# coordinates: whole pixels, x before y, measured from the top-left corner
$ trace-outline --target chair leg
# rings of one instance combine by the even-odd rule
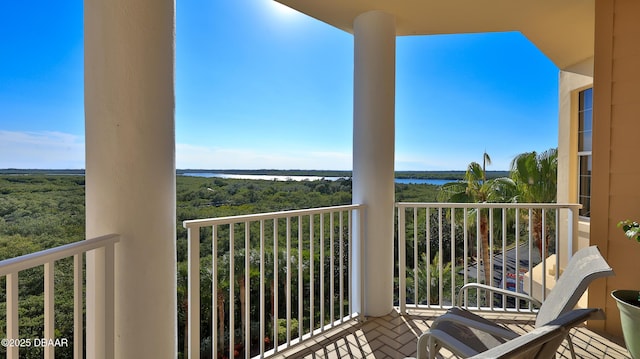
[[[417,354],[416,352],[417,359],[429,359],[428,354],[428,348],[427,348],[429,340],[429,336],[428,333],[424,333],[418,338],[417,347]]]
[[[430,337],[428,343],[428,358],[431,359],[436,359],[439,351],[441,347],[437,341]]]
[[[571,338],[571,334],[569,333],[567,333],[566,340],[568,344],[572,359],[576,359],[576,356],[573,344]]]
[[[428,330],[418,338],[417,347],[417,359],[435,359],[440,348],[440,345],[438,345],[437,340],[435,340],[430,336]]]

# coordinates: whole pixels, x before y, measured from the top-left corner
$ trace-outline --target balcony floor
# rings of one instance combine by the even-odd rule
[[[407,316],[401,316],[395,311],[385,317],[368,319],[364,323],[350,322],[326,332],[312,340],[308,344],[286,350],[280,353],[276,358],[303,358],[308,359],[331,358],[373,358],[377,359],[415,357],[416,353],[416,344],[418,336],[430,326],[432,322],[443,311],[427,310],[409,310]],[[572,329],[574,345],[578,357],[599,359],[610,358],[631,358],[622,344],[614,342],[583,327]],[[529,315],[518,315],[510,313],[483,313],[484,316],[505,324],[517,332],[525,332],[533,328],[533,317]],[[558,352],[557,358],[570,358],[570,353],[565,342]],[[440,353],[442,358],[457,358],[443,349]]]

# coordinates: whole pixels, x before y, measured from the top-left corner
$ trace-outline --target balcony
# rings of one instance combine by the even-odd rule
[[[429,328],[435,318],[442,314],[444,310],[410,309],[404,316],[395,311],[384,317],[368,319],[365,323],[360,323],[345,327],[338,331],[328,333],[320,339],[301,345],[274,357],[279,358],[291,357],[308,359],[319,358],[395,358],[415,357],[417,337]],[[578,358],[609,359],[631,358],[624,346],[614,342],[607,338],[582,327],[572,330],[574,347]],[[486,313],[486,317],[505,325],[515,331],[523,333],[534,328],[532,315],[516,314],[509,312]],[[556,358],[571,358],[570,352],[564,342],[557,354]],[[444,349],[440,351],[442,358],[455,358],[457,357]]]
[[[396,203],[396,235],[394,241],[394,310],[384,317],[370,318],[364,315],[367,299],[363,294],[367,276],[366,263],[375,263],[375,258],[363,258],[365,240],[361,226],[366,222],[366,206],[354,205],[184,221],[188,234],[188,267],[178,269],[178,315],[186,325],[177,329],[185,335],[178,348],[187,358],[313,357],[401,357],[415,355],[416,338],[428,328],[433,320],[456,300],[456,288],[465,283],[489,279],[493,285],[529,293],[536,292],[536,284],[545,290],[537,290],[542,299],[554,280],[562,270],[562,258],[573,250],[559,235],[562,226],[567,227],[570,239],[578,206],[567,204],[490,204]],[[75,358],[81,358],[90,346],[105,347],[105,357],[114,357],[114,333],[113,329],[115,252],[120,236],[111,235],[72,244],[0,262],[0,275],[6,277],[6,338],[27,339],[18,326],[19,293],[18,280],[20,271],[44,266],[44,308],[43,338],[55,339],[55,263],[72,259],[74,271],[74,338],[67,338]],[[497,297],[488,298],[478,291],[464,304],[522,332],[532,328],[536,309]],[[623,358],[628,354],[623,346],[584,328],[576,329],[578,352],[585,358]],[[83,291],[85,254],[101,264],[105,286],[87,287],[86,297],[101,297],[96,308],[85,309]],[[103,336],[83,335],[85,315],[104,315]],[[489,266],[480,265],[482,235],[477,222],[488,225]],[[10,345],[0,349],[10,358],[17,358],[30,347]],[[43,346],[44,357],[53,357],[58,345]],[[536,268],[547,276],[525,280]],[[560,353],[565,358],[569,353],[564,347]],[[485,268],[489,268],[489,276],[484,275]],[[546,239],[535,244],[537,237]]]
[[[364,307],[375,301],[377,310],[368,312],[382,317],[393,309],[393,275],[370,277],[377,264],[382,274],[392,273],[393,233],[393,186],[395,139],[395,38],[404,34],[432,34],[495,31],[496,17],[511,30],[528,31],[561,70],[559,130],[564,173],[558,180],[569,195],[563,200],[570,201],[576,192],[575,138],[568,131],[575,127],[573,93],[592,82],[595,87],[609,90],[594,93],[593,153],[606,154],[592,158],[592,203],[590,244],[599,245],[618,275],[593,286],[588,302],[607,310],[608,319],[599,327],[609,333],[620,336],[620,321],[608,292],[612,288],[634,288],[640,262],[635,242],[615,239],[622,236],[612,221],[638,217],[638,169],[630,165],[638,155],[629,145],[640,124],[636,119],[633,100],[640,71],[626,63],[633,62],[638,45],[629,34],[639,27],[633,16],[613,16],[638,13],[633,2],[586,2],[561,14],[579,15],[594,31],[576,31],[574,24],[546,5],[536,5],[542,17],[556,17],[558,28],[531,28],[528,7],[513,6],[514,13],[528,16],[506,16],[499,4],[484,6],[481,12],[465,11],[474,15],[474,22],[455,16],[462,7],[440,8],[424,12],[411,1],[401,9],[388,0],[387,12],[370,9],[367,0],[355,8],[343,1],[297,3],[301,10],[315,18],[339,14],[336,27],[354,34],[353,201],[366,204],[366,238],[356,231],[354,244],[368,243],[363,258],[369,269],[358,273],[372,284],[379,279],[380,287],[365,284],[364,288],[380,294],[365,296]],[[132,7],[125,1],[97,1],[88,2],[84,14],[87,236],[91,238],[117,232],[122,238],[115,248],[115,285],[116,303],[115,324],[118,335],[115,352],[122,357],[172,358],[178,345],[176,309],[175,227],[175,3],[146,0]],[[106,336],[95,326],[101,323],[96,301],[107,273],[98,270],[88,282],[101,279],[96,291],[88,289],[92,307],[87,309],[87,345],[100,359],[114,350],[91,345],[93,339]],[[405,288],[406,302],[396,298],[396,306],[421,305],[422,293],[411,289],[410,274],[405,282],[399,275],[396,289]],[[335,303],[344,316],[359,313],[361,303],[357,286],[342,291],[355,299],[348,309]],[[425,305],[445,307],[454,297],[439,287]],[[213,334],[215,325],[190,334],[192,346],[206,348],[207,329]],[[411,14],[417,23],[429,25],[428,32],[404,27],[402,14]],[[285,338],[276,345],[295,345],[295,330],[286,325]],[[296,318],[297,301],[292,297],[289,315],[284,308],[277,319]],[[561,263],[569,252],[569,243],[546,264]],[[330,324],[322,317],[321,326],[303,324],[302,330],[312,334]],[[540,295],[544,296],[548,277],[560,271],[541,272]],[[508,312],[495,302],[481,298],[470,305],[487,305]],[[571,46],[556,46],[560,34],[571,44],[582,44],[582,51]],[[243,321],[234,317],[233,330],[252,326]],[[408,270],[411,272],[411,240],[406,241]],[[577,72],[593,78],[577,82],[569,72]],[[238,339],[225,340],[234,344],[248,342],[239,332]],[[473,280],[473,258],[466,263],[471,269],[466,280]],[[325,308],[325,316],[336,319],[341,315]],[[511,278],[519,289],[520,273],[514,272]],[[441,23],[428,20],[427,14],[435,19],[458,19]],[[500,262],[498,246],[490,260]],[[490,265],[486,271],[505,276]],[[355,272],[362,263],[353,263],[350,268]],[[436,251],[444,257],[445,244]],[[205,271],[198,273],[204,278],[213,275]],[[295,282],[294,272],[284,274]],[[196,306],[187,304],[192,316]],[[355,283],[362,279],[350,272]],[[232,279],[228,286],[240,289]],[[192,358],[200,354],[191,347]],[[314,318],[320,315],[314,303]],[[441,2],[427,1],[425,7]],[[235,268],[236,256],[229,256]],[[208,303],[210,298],[196,299]],[[352,7],[348,13],[339,10]]]

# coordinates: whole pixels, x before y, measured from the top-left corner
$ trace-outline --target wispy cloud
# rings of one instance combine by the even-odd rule
[[[352,169],[351,153],[339,152],[309,152],[292,150],[287,152],[266,149],[264,150],[208,147],[185,144],[176,144],[176,151],[177,168],[222,169],[258,169],[262,168],[285,169]],[[85,146],[83,137],[67,133],[42,131],[12,131],[0,130],[0,168],[31,168],[36,169],[85,168]]]
[[[286,152],[281,149],[227,148],[179,143],[176,146],[176,167],[180,169],[297,169],[323,169],[348,170],[352,169],[352,154],[350,150],[342,151],[316,151],[292,149]],[[48,132],[12,131],[0,130],[0,168],[50,168],[54,169],[65,168],[85,168],[85,146],[83,137],[63,132]],[[397,152],[395,164],[396,170],[440,170],[465,169],[471,157],[460,155],[439,153],[428,156]],[[508,161],[495,157],[492,169],[508,168]]]
[[[53,169],[69,168],[74,169],[85,168],[85,163],[84,138],[71,134],[59,132],[48,132],[8,131],[0,130],[0,168],[13,168]]]
[[[339,152],[306,152],[293,149],[289,152],[283,152],[266,150],[221,148],[183,144],[177,144],[176,148],[177,168],[220,169],[337,169],[352,169],[351,153]]]

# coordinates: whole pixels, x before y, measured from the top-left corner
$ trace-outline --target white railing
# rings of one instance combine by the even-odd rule
[[[543,300],[550,286],[559,275],[560,261],[573,253],[572,243],[576,234],[579,204],[461,203],[397,203],[398,236],[396,246],[397,271],[395,275],[398,289],[396,299],[401,313],[405,313],[406,307],[447,308],[456,302],[457,292],[461,286],[470,282],[491,282],[486,284],[530,294]],[[477,291],[472,299],[465,298],[465,305],[476,309],[532,311],[532,306],[521,307],[519,301],[512,302],[500,297],[487,298],[482,291]],[[486,257],[482,241],[488,242],[488,265],[475,259]],[[485,276],[485,267],[490,273]],[[561,226],[563,235],[560,240]]]
[[[211,353],[211,358],[217,358],[219,354],[231,358],[268,357],[287,348],[311,339],[316,335],[340,324],[361,316],[362,301],[361,288],[362,243],[360,226],[364,217],[362,204],[186,221],[183,226],[188,229],[188,333],[185,342],[188,358],[199,358],[201,349]],[[211,285],[211,293],[201,293],[200,289]],[[211,299],[204,303],[199,301],[209,295]],[[200,317],[204,313],[210,313],[207,318]],[[211,324],[202,327],[202,322]],[[203,348],[210,343],[211,348]]]
[[[105,277],[113,279],[114,267],[114,247],[120,236],[113,234],[77,242],[13,258],[0,261],[0,277],[6,277],[6,338],[2,338],[2,350],[6,350],[6,358],[15,359],[19,358],[19,351],[34,348],[43,348],[45,358],[54,358],[56,347],[67,346],[73,346],[73,357],[77,359],[84,357],[84,341],[83,337],[84,327],[84,299],[83,292],[84,274],[83,255],[88,252],[104,248],[104,269]],[[44,266],[44,332],[42,337],[30,338],[20,335],[19,316],[19,276],[21,271]],[[55,298],[54,294],[55,278],[55,263],[66,258],[73,258],[73,338],[56,338],[55,317]],[[101,308],[105,313],[106,321],[113,321],[113,280],[105,280],[111,287],[105,289],[105,308]],[[106,338],[96,338],[97,341],[104,341],[105,348],[113,348],[113,335]],[[104,323],[106,328],[113,328],[113,323]]]

